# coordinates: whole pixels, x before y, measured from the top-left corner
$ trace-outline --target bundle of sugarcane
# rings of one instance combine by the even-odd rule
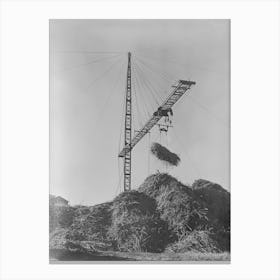
[[[159,159],[159,160],[164,161],[170,165],[177,166],[180,162],[180,158],[177,154],[173,153],[170,151],[165,147],[160,144],[155,142],[155,143],[152,144],[151,149],[151,153]]]

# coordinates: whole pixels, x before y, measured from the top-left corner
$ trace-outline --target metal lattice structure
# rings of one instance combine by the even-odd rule
[[[129,191],[131,188],[131,152],[134,147],[155,125],[160,121],[162,117],[167,116],[174,104],[190,89],[192,85],[195,85],[195,82],[186,80],[179,80],[176,84],[172,86],[173,89],[170,94],[158,109],[146,123],[141,130],[139,130],[135,136],[131,140],[132,122],[132,111],[131,88],[131,54],[129,51],[128,56],[127,81],[126,87],[125,114],[125,123],[124,142],[124,146],[118,156],[124,159],[124,191]]]
[[[131,54],[129,51],[128,55],[128,59],[127,78],[126,90],[125,111],[125,125],[124,142],[124,146],[127,147],[131,147],[131,142],[132,120],[132,110],[131,89]],[[131,149],[127,149],[129,150],[124,154],[124,191],[129,191],[131,188]]]
[[[119,157],[123,157],[127,154],[126,153],[130,152],[137,143],[156,125],[164,115],[166,113],[165,112],[169,111],[172,107],[186,92],[188,90],[192,87],[191,86],[195,84],[195,82],[191,81],[180,80],[177,84],[173,86],[174,89],[171,93],[163,103],[153,115],[146,123],[140,131],[135,135],[130,144],[131,145],[125,145],[124,147],[119,154]]]

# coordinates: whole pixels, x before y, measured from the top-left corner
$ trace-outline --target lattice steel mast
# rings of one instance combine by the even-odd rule
[[[130,147],[131,145],[131,141],[132,119],[132,112],[131,91],[131,54],[132,53],[128,52],[128,58],[127,77],[126,90],[125,111],[125,121],[124,142],[124,147]],[[131,190],[131,149],[129,149],[125,152],[124,157],[124,191],[128,191]]]

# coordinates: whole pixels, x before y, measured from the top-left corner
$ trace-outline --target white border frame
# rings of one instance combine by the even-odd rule
[[[1,279],[207,279],[280,279],[279,228],[279,166],[279,30],[279,1],[141,1],[21,1],[1,1],[1,124],[2,135],[1,148],[1,233],[0,272]],[[231,264],[227,265],[73,265],[50,265],[48,258],[48,98],[48,22],[49,18],[231,18],[231,85],[231,128],[231,148],[232,240]]]

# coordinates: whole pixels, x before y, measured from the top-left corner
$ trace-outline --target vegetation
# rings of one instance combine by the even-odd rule
[[[51,232],[57,228],[62,227],[60,228],[65,228],[69,227],[72,223],[74,219],[75,212],[73,207],[68,206],[52,205],[50,203],[49,212],[49,228],[50,232]]]
[[[208,209],[207,216],[212,226],[218,229],[222,228],[229,231],[230,227],[230,193],[228,192],[219,185],[213,183],[209,181],[200,179],[195,181],[192,186],[193,192],[203,203]]]
[[[200,201],[196,199],[194,194],[191,188],[184,185],[174,178],[166,173],[164,174],[159,173],[159,174],[150,175],[140,187],[139,191],[143,192],[152,197],[157,201],[157,208],[162,219],[168,223],[169,228],[178,238],[187,231],[190,231],[198,228],[202,229],[207,223],[207,209]]]
[[[77,241],[91,241],[91,247],[102,250],[114,249],[113,241],[108,238],[108,231],[111,224],[111,211],[112,203],[108,202],[87,208],[83,207],[76,207],[76,216],[66,235],[66,240]]]
[[[168,241],[168,237],[169,235],[166,223],[160,219],[156,209],[156,204],[155,200],[144,194],[137,191],[123,192],[113,201],[112,224],[110,230],[110,234],[115,241],[117,245],[118,250],[130,252],[131,251],[159,252],[163,251]]]
[[[138,253],[143,257],[140,252],[160,254],[162,257],[150,257],[156,259],[162,258],[179,259],[186,259],[183,255],[187,255],[189,260],[195,259],[192,254],[200,255],[202,259],[207,259],[204,254],[211,254],[216,256],[230,251],[230,194],[220,186],[205,180],[197,180],[190,186],[186,186],[170,175],[165,173],[160,173],[149,176],[137,190],[121,193],[113,201],[89,207],[83,206],[56,205],[55,203],[50,203],[50,250],[62,250],[91,254],[106,252],[114,258],[117,253],[123,252],[124,256],[117,256],[124,259],[126,254]]]
[[[190,252],[214,253],[218,253],[222,252],[221,248],[220,248],[218,243],[215,239],[213,234],[211,232],[207,231],[199,231],[196,230],[189,232],[183,236],[176,242],[169,245],[166,249],[167,252],[181,253]]]

